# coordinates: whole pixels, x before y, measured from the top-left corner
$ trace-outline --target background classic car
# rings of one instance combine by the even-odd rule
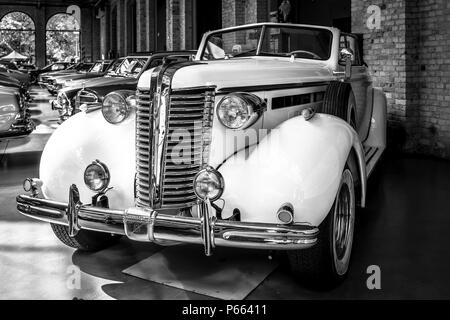
[[[28,105],[27,100],[21,89],[12,87],[0,87],[0,140],[6,138],[22,137],[30,134],[34,130],[35,126],[33,122],[30,118],[30,114],[28,110]]]
[[[152,241],[159,244],[190,243],[203,244],[206,255],[210,255],[215,246],[223,246],[287,251],[293,272],[302,278],[331,282],[341,281],[348,272],[352,247],[356,206],[365,207],[367,179],[385,148],[386,100],[382,91],[372,87],[366,67],[361,58],[356,37],[333,28],[299,25],[265,23],[219,30],[205,35],[194,62],[167,63],[142,74],[138,84],[138,96],[123,90],[111,93],[103,99],[102,110],[77,114],[62,125],[49,140],[41,159],[40,179],[27,179],[23,187],[33,195],[18,196],[18,210],[25,215],[50,222],[55,233],[62,242],[79,249],[94,250],[111,244],[120,234],[137,241]]]
[[[39,85],[40,85],[46,88],[51,94],[55,94],[50,86],[53,81],[56,77],[74,74],[78,74],[80,72],[86,72],[92,68],[93,64],[94,63],[89,63],[81,62],[70,66],[66,69],[54,71],[52,72],[48,72],[39,76],[38,81]]]
[[[47,88],[50,93],[54,95],[58,93],[59,90],[68,85],[65,84],[70,85],[72,81],[77,80],[84,80],[101,77],[107,74],[108,69],[113,61],[111,60],[99,60],[94,63],[88,70],[83,70],[75,72],[76,73],[63,74],[52,77],[48,80]],[[112,67],[116,67],[115,63]]]
[[[187,60],[197,52],[191,51],[173,51],[169,52],[160,52],[144,54],[140,53],[123,58],[121,63],[117,65],[115,70],[110,70],[106,76],[85,81],[75,81],[69,87],[61,89],[58,94],[57,99],[52,102],[52,107],[60,111],[61,121],[65,121],[69,117],[78,112],[79,107],[82,105],[94,107],[100,106],[105,96],[109,93],[115,90],[136,90],[139,77],[147,70],[155,67],[161,64],[164,58],[168,56],[175,56],[182,60]]]
[[[44,74],[53,72],[58,71],[64,70],[74,65],[74,63],[66,62],[56,62],[48,65],[42,68],[31,70],[28,72],[30,76],[30,80],[31,84],[35,84],[38,83],[39,77]]]

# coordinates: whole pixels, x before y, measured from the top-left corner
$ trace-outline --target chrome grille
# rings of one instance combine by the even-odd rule
[[[137,94],[138,100],[136,115],[136,164],[137,168],[136,183],[136,205],[144,207],[150,207],[150,129],[151,113],[150,90],[146,91],[138,90]]]
[[[164,143],[163,163],[161,170],[161,190],[156,191],[160,196],[160,204],[162,208],[181,208],[190,206],[196,202],[196,197],[193,190],[193,180],[195,176],[208,161],[214,102],[214,91],[207,88],[185,90],[176,90],[171,92],[166,122],[167,137]],[[149,207],[151,203],[150,176],[151,172],[150,146],[151,140],[150,127],[152,104],[149,91],[138,91],[138,103],[136,121],[137,132],[136,137],[136,158],[137,164],[136,193],[137,199],[135,203],[139,206]]]
[[[207,162],[209,153],[214,96],[214,91],[209,91],[204,89],[173,92],[170,97],[170,103],[168,115],[168,137],[165,148],[162,188],[162,205],[166,207],[171,207],[186,206],[196,202],[196,197],[193,190],[193,180],[195,176]]]

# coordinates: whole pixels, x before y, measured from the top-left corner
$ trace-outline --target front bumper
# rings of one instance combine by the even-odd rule
[[[203,244],[206,255],[211,255],[213,247],[219,246],[243,248],[277,250],[292,250],[305,249],[313,246],[317,242],[318,228],[303,224],[283,225],[221,220],[212,215],[213,209],[208,201],[198,203],[200,218],[164,214],[152,209],[134,208],[126,210],[117,210],[80,204],[77,186],[71,185],[69,192],[69,204],[38,198],[28,195],[21,195],[17,197],[17,207],[20,213],[26,216],[51,223],[68,226],[69,232],[73,237],[81,229],[124,235],[133,240],[138,241],[161,243],[178,243]]]

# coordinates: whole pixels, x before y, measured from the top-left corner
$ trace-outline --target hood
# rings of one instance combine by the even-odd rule
[[[102,97],[111,92],[117,90],[136,90],[138,79],[134,78],[116,77],[99,77],[101,78],[96,78],[84,80],[85,79],[76,81],[60,91],[65,93],[69,99],[70,98],[74,97],[78,91],[84,88],[95,91],[101,97]]]
[[[217,89],[235,87],[287,84],[297,83],[331,81],[334,77],[332,71],[328,64],[322,61],[309,61],[305,59],[298,59],[291,62],[289,58],[257,57],[211,61],[202,61],[197,64],[182,68],[176,72],[172,82],[172,88],[176,89],[180,88],[206,86],[216,85]],[[139,82],[139,88],[149,88],[151,72],[146,72],[141,78]]]
[[[10,86],[19,87],[20,87],[20,81],[11,77],[1,74],[0,75],[0,85]]]
[[[29,75],[24,73],[12,73],[0,72],[1,75],[4,76],[11,78],[12,78],[21,82],[27,83],[29,79]]]
[[[43,74],[45,75],[43,76],[48,77],[53,77],[64,76],[70,74],[74,74],[78,72],[77,70],[60,70],[58,71],[47,72]]]
[[[56,77],[55,80],[59,83],[63,83],[66,81],[74,80],[87,79],[97,77],[101,77],[105,74],[102,73],[92,72],[90,73],[82,73],[72,74],[61,76]]]

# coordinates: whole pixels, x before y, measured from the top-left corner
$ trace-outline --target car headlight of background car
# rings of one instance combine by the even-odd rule
[[[57,100],[58,104],[62,107],[70,107],[70,101],[65,93],[66,92],[59,92],[57,96]]]
[[[109,94],[104,98],[102,108],[102,112],[104,117],[107,122],[114,124],[118,124],[122,122],[127,119],[130,114],[131,110],[136,107],[137,103],[137,98],[134,96],[132,91],[128,92],[113,92]]]
[[[254,94],[244,93],[233,93],[225,96],[217,105],[217,114],[220,121],[227,128],[236,130],[241,129],[246,129],[255,123],[266,109],[266,104],[264,100]]]

